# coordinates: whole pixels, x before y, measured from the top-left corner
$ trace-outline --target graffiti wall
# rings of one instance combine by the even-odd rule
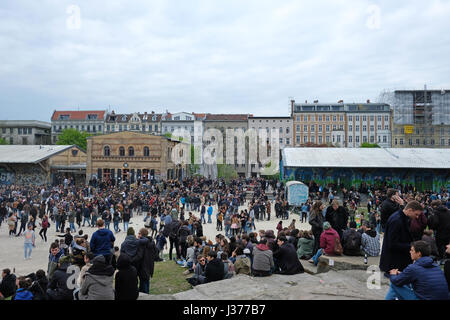
[[[415,186],[417,190],[421,191],[426,190],[440,191],[441,188],[446,189],[450,188],[450,170],[416,169],[400,169],[378,168],[369,169],[351,168],[295,168],[283,167],[284,180],[289,181],[294,180],[301,181],[307,184],[311,181],[315,181],[318,184],[324,186],[330,184],[343,185],[348,188],[352,186],[357,188],[363,183],[374,186],[382,185],[385,181],[388,186],[394,186],[398,184]]]
[[[24,165],[17,164],[13,165],[10,165],[10,167],[13,171],[10,170],[4,167],[0,167],[0,184],[4,184],[11,185],[9,184],[26,185],[38,185],[45,184],[49,183],[47,175],[39,165]]]

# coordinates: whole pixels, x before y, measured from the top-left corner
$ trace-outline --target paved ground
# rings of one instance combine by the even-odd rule
[[[47,233],[48,243],[44,242],[37,233],[41,230],[36,227],[36,247],[33,249],[30,260],[24,260],[23,237],[16,237],[10,238],[8,235],[8,227],[4,222],[0,228],[0,269],[8,268],[15,270],[15,274],[20,275],[25,275],[40,269],[47,270],[48,259],[50,242],[54,241],[59,233],[55,233],[55,225],[53,222]],[[270,221],[264,221],[256,222],[256,231],[263,229],[265,230],[272,229],[276,232],[276,226],[280,220],[275,218],[273,213]],[[217,233],[225,233],[216,231],[215,218],[212,224],[203,224],[205,236],[213,241]],[[283,225],[287,226],[291,223],[292,219],[296,219],[296,227],[301,230],[309,230],[310,226],[308,223],[300,224],[298,215],[291,215],[289,220],[283,220]],[[130,226],[134,228],[136,232],[145,225],[143,221],[144,216],[135,216],[131,220]],[[125,238],[126,234],[123,230],[123,225],[120,224],[121,232],[115,234],[116,239],[116,243],[119,247]],[[96,231],[96,228],[84,227],[83,231],[90,236]],[[195,216],[199,216],[199,212],[193,212]],[[247,202],[244,206],[239,209],[247,208]],[[275,212],[273,207],[271,211]]]

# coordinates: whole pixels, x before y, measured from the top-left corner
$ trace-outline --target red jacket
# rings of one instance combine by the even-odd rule
[[[324,249],[325,254],[330,255],[334,255],[335,242],[335,238],[337,238],[340,242],[340,238],[338,233],[332,228],[329,229],[324,231],[323,231],[320,237],[320,248]]]

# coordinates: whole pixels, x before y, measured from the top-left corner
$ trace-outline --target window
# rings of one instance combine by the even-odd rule
[[[318,143],[321,144],[323,143],[322,138],[322,137],[320,134],[318,137]]]
[[[22,143],[23,145],[27,145],[28,143],[28,138],[26,137],[22,137]]]
[[[296,131],[299,132],[300,132],[300,125],[297,125],[296,127]]]
[[[353,128],[352,125],[349,125],[349,131],[352,131]]]
[[[290,145],[290,138],[286,138],[286,144],[289,145]]]
[[[120,147],[119,150],[119,156],[125,156],[125,148],[124,147]]]
[[[355,137],[355,142],[358,143],[360,142],[360,139],[358,135],[356,136]]]
[[[333,121],[337,121],[337,117],[335,116],[333,116]]]
[[[296,143],[299,144],[301,143],[300,138],[300,137],[298,134],[296,137]]]
[[[432,138],[430,144],[433,145],[435,144],[435,140],[433,139]]]
[[[313,134],[311,137],[311,142],[314,143],[315,143],[315,137]]]
[[[382,120],[382,116],[378,116],[377,118],[378,122],[381,122]]]
[[[337,137],[337,141],[338,143],[341,142],[341,137],[339,134]]]
[[[88,120],[96,120],[97,118],[97,114],[88,114],[87,117]]]
[[[306,125],[304,125],[303,131],[307,132],[308,130],[308,126]]]
[[[119,125],[119,131],[122,131],[122,125]]]
[[[355,126],[355,131],[359,131],[360,130],[360,126],[358,125]]]
[[[279,143],[282,144],[283,142],[283,138],[279,138]]]
[[[127,131],[127,125],[124,125],[124,131]]]
[[[144,153],[144,157],[149,157],[150,156],[149,147],[145,146],[144,148],[144,152],[142,153]]]
[[[399,144],[398,143],[398,139],[396,137],[395,139],[394,142],[395,140],[395,145]]]
[[[329,143],[330,141],[330,136],[326,136],[326,143]]]
[[[60,115],[59,118],[59,120],[69,120],[70,116],[71,115]]]
[[[322,121],[322,116],[320,114],[319,117],[318,121]]]
[[[389,121],[389,117],[387,116],[385,116],[384,121],[387,122]]]
[[[311,132],[314,132],[315,130],[315,125],[311,125]]]
[[[336,130],[336,125],[334,124],[333,126],[333,130]]]
[[[329,132],[330,130],[330,125],[326,125],[326,132]]]
[[[344,118],[341,114],[340,119],[341,122],[344,121]]]
[[[370,131],[373,132],[374,130],[374,125],[370,125]]]
[[[339,127],[340,130],[343,130],[343,124],[340,124]]]
[[[363,142],[367,142],[367,136],[363,136]]]
[[[289,134],[289,130],[290,131],[288,126],[287,128],[286,126],[286,134]]]
[[[377,125],[377,130],[381,130],[381,125]]]
[[[130,146],[128,149],[128,156],[132,157],[133,155],[134,157],[134,148]]]
[[[110,125],[109,126],[108,124],[106,129],[108,133],[110,130]]]
[[[10,140],[10,145],[14,144],[13,143],[13,137],[10,137],[9,142]]]
[[[318,128],[319,132],[322,132],[322,125],[319,125],[319,130]]]
[[[18,134],[22,134],[22,128],[18,128]]]
[[[354,142],[352,141],[353,139],[352,138],[354,137],[350,136],[348,138],[349,143],[350,143]]]
[[[441,139],[441,145],[445,145],[445,139]]]
[[[296,116],[296,121],[300,121],[300,116]],[[302,117],[302,122],[303,120],[303,115]]]
[[[411,147],[412,143],[412,141],[411,137],[408,141],[408,143]]]
[[[374,120],[374,116],[372,116],[374,115],[370,116],[370,121],[373,122]]]
[[[10,133],[12,134],[14,130],[13,128],[10,128]],[[61,126],[59,128],[61,131]]]
[[[386,143],[387,141],[387,136],[383,136],[383,143]]]
[[[102,127],[100,124],[98,127],[98,131],[101,132],[102,131]]]
[[[303,136],[303,143],[307,143],[308,139],[307,141],[307,136],[305,136],[307,135]]]
[[[374,136],[370,136],[370,142],[373,143],[374,143]]]
[[[174,117],[175,122],[176,121],[179,121],[180,120],[180,116],[178,116]]]
[[[402,145],[403,145],[404,140],[402,139],[404,138],[400,138],[400,142],[399,140],[401,146]]]
[[[283,133],[283,129],[281,126],[279,129],[279,133],[282,134]]]
[[[384,130],[389,130],[389,125],[385,125]]]
[[[158,126],[159,125],[155,124],[155,129],[153,130],[158,131]]]
[[[419,145],[420,143],[420,139],[416,139],[416,145]]]
[[[355,121],[359,121],[359,116],[355,116]]]
[[[6,132],[6,128],[2,128],[2,133],[5,134]]]
[[[32,128],[28,128],[28,134],[30,134],[31,136],[32,132]]]
[[[105,146],[104,149],[104,155],[105,157],[109,157],[110,155],[110,148],[109,146]]]
[[[353,117],[351,116],[349,116],[349,121],[353,121]]]
[[[330,116],[326,116],[326,121],[330,121]]]
[[[363,121],[367,121],[367,117],[365,116],[363,116]]]

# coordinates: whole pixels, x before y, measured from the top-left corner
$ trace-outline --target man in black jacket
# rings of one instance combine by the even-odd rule
[[[14,295],[16,291],[16,277],[15,275],[11,273],[10,269],[7,268],[2,270],[2,281],[0,284],[0,291],[1,295],[5,298],[7,298]]]
[[[156,246],[152,238],[148,236],[148,229],[142,228],[139,232],[138,237],[140,240],[145,239],[148,241],[139,241],[138,256],[138,261],[140,261],[137,268],[139,280],[139,291],[149,294],[150,286],[150,278],[153,277],[154,269],[154,263],[157,253]]]
[[[118,271],[115,276],[115,300],[137,300],[139,295],[138,282],[138,277],[136,268],[131,264],[131,259],[126,253],[121,253],[118,259],[117,264]]]
[[[429,228],[436,231],[436,244],[438,248],[439,257],[442,258],[446,249],[446,245],[450,244],[450,212],[447,207],[443,206],[440,200],[435,200],[431,202],[432,212],[428,219],[428,224]]]
[[[411,219],[416,219],[423,211],[423,207],[415,200],[408,203],[403,210],[400,210],[391,215],[387,222],[380,260],[380,270],[387,272],[393,269],[397,269],[401,271],[412,263],[410,253],[411,243],[413,239],[410,231]]]
[[[287,275],[291,275],[305,272],[304,269],[298,257],[295,249],[293,245],[287,241],[287,239],[283,234],[277,238],[277,242],[279,249],[273,252],[273,257],[277,260],[277,264],[280,270],[275,270],[275,273]]]
[[[47,294],[50,300],[73,300],[73,289],[68,289],[68,279],[71,273],[67,273],[67,269],[70,265],[70,257],[64,256],[59,259],[58,265],[58,269],[54,272],[50,282],[47,290]]]
[[[327,209],[326,213],[325,220],[329,222],[333,229],[335,229],[338,233],[342,240],[343,230],[347,229],[347,226],[349,215],[348,211],[342,206],[340,206],[338,201],[337,200],[333,200],[331,204]]]
[[[386,224],[390,216],[397,211],[403,208],[404,202],[400,197],[397,190],[390,188],[392,189],[388,189],[387,194],[387,199],[382,202],[380,209],[380,222],[382,229],[383,233],[386,227]]]
[[[217,258],[217,253],[214,251],[210,251],[207,256],[208,262],[205,268],[205,271],[206,283],[216,281],[222,280],[224,277],[224,265],[222,261],[222,260]]]

